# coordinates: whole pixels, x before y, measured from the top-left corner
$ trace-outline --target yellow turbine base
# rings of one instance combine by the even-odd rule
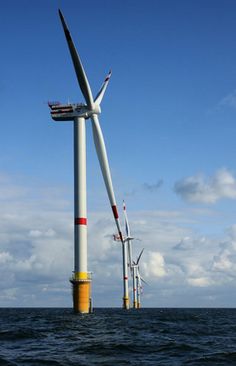
[[[85,280],[89,279],[88,276],[89,274],[86,272],[75,272],[74,275],[74,279],[77,280]]]
[[[134,301],[133,304],[133,308],[137,309],[138,307],[138,305],[136,301]]]
[[[72,282],[73,288],[73,307],[75,312],[78,313],[90,313],[92,309],[91,308],[91,281],[88,277],[88,273],[78,272],[80,273],[75,273],[74,278]]]
[[[127,297],[123,297],[123,309],[129,309],[129,298]]]
[[[141,308],[141,304],[139,303],[137,303],[137,308]]]

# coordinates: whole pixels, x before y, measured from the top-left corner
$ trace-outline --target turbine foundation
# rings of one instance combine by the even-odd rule
[[[91,313],[92,311],[91,290],[91,274],[89,273],[75,273],[75,275],[69,280],[72,284],[73,296],[73,308],[75,313]]]
[[[125,310],[129,309],[129,298],[127,297],[123,297],[123,309],[127,309]]]

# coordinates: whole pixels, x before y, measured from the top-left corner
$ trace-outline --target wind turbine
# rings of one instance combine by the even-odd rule
[[[127,231],[126,230],[127,237],[121,239],[119,235],[113,235],[114,242],[115,241],[122,242],[122,254],[123,274],[123,280],[124,298],[123,296],[124,302],[124,307],[128,309],[129,307],[129,293],[128,274],[128,261],[127,244],[127,242],[129,247],[129,241],[134,238],[128,237]],[[129,263],[131,263],[130,260],[130,250],[128,250],[129,252]],[[123,207],[125,211],[125,204],[123,200]]]
[[[136,308],[137,306],[137,299],[135,300],[136,296],[137,298],[136,287],[136,280],[134,275],[134,271],[132,255],[132,240],[134,239],[131,235],[130,230],[127,213],[126,208],[125,202],[123,199],[123,210],[125,222],[125,228],[126,236],[124,240],[124,247],[125,245],[124,252],[124,258],[126,261],[126,263],[125,263],[128,270],[128,265],[129,265],[130,270],[133,281],[133,287],[132,285],[133,295],[133,307]],[[128,263],[127,262],[127,249],[128,249]],[[126,246],[126,242],[128,247],[128,248]]]
[[[142,251],[141,251],[136,261],[136,263],[133,259],[132,250],[132,240],[135,238],[131,236],[131,235],[127,212],[126,207],[125,201],[123,199],[123,209],[125,221],[125,228],[126,236],[124,240],[125,244],[127,241],[128,245],[128,250],[129,264],[131,275],[133,280],[132,284],[133,300],[133,308],[140,308],[141,304],[140,297],[141,299],[142,282],[146,283],[142,278],[140,275],[139,268],[139,262],[141,257],[144,250],[143,248]]]
[[[139,269],[139,262],[141,257],[144,250],[144,248],[143,248],[138,257],[136,261],[137,262],[133,261],[132,267],[133,269],[133,273],[134,289],[135,287],[134,294],[134,308],[140,308],[141,306],[141,300],[142,282],[143,282],[147,284],[143,279],[140,274]]]
[[[82,93],[85,99],[86,104],[82,103],[72,104],[49,103],[52,119],[56,121],[73,121],[74,127],[74,272],[71,281],[73,288],[73,306],[75,312],[84,313],[91,312],[91,273],[87,269],[87,210],[86,187],[86,138],[85,121],[90,118],[92,123],[93,136],[97,154],[106,188],[120,239],[123,244],[123,238],[118,213],[107,155],[103,136],[99,122],[98,116],[101,112],[100,104],[102,100],[110,78],[111,71],[107,76],[100,90],[94,100],[87,77],[80,59],[61,11],[59,9],[59,14],[72,60],[79,85]],[[124,298],[123,306],[127,308]]]

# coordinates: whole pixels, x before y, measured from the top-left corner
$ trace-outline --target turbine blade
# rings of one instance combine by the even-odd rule
[[[128,217],[126,209],[125,201],[123,199],[123,209],[125,221],[125,230],[127,238],[128,244],[128,250],[129,260],[130,268],[131,268],[133,260],[132,245],[132,239],[135,239],[131,237],[130,229],[129,224]]]
[[[125,225],[126,233],[127,237],[131,237],[130,232],[130,228],[129,226],[127,213],[126,208],[125,202],[123,199],[123,209],[125,221]]]
[[[111,70],[110,70],[103,83],[101,88],[98,93],[94,101],[96,104],[100,105],[102,100],[107,87],[112,73]]]
[[[138,268],[137,270],[137,283],[138,287],[141,291],[142,293],[142,285],[141,278]]]
[[[82,63],[74,45],[70,32],[67,26],[64,18],[62,13],[59,8],[59,14],[62,24],[67,42],[68,46],[70,52],[74,67],[80,87],[82,93],[84,97],[88,107],[91,109],[93,108],[93,98],[90,86],[85,72]]]
[[[139,256],[137,260],[136,264],[138,264],[144,250],[144,248],[143,248],[139,255]]]
[[[131,269],[132,263],[132,245],[131,240],[128,240],[128,257],[130,269]]]
[[[125,202],[123,199],[123,210],[125,222],[125,227],[128,244],[128,254],[130,267],[131,269],[132,261],[132,243],[130,237],[131,239],[130,229],[128,221],[128,218],[126,208]]]
[[[146,283],[144,284],[149,285],[143,278],[140,274],[139,270],[139,266],[137,269],[138,278],[140,282],[141,285],[141,282]]]
[[[122,243],[124,242],[118,213],[115,197],[112,182],[110,170],[107,156],[106,149],[102,132],[97,115],[93,114],[91,117],[92,121],[92,124],[93,136],[96,149],[104,181],[108,195],[110,203],[112,208],[113,214],[116,224]]]
[[[149,286],[149,284],[140,276],[141,281],[147,285]]]

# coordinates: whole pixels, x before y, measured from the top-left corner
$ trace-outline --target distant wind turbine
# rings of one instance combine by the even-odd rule
[[[125,223],[125,230],[126,236],[124,240],[125,244],[126,242],[128,246],[128,259],[129,257],[128,263],[133,281],[132,282],[133,304],[133,308],[140,308],[141,304],[141,302],[140,297],[141,299],[142,282],[146,283],[141,277],[139,270],[139,262],[141,257],[144,250],[143,248],[136,261],[136,263],[133,259],[132,246],[132,241],[135,238],[131,236],[131,233],[128,218],[125,201],[123,201],[123,208]]]
[[[135,290],[134,291],[134,304],[137,305],[133,307],[137,308],[140,308],[141,306],[141,300],[142,282],[143,282],[147,284],[141,276],[140,274],[139,267],[139,262],[144,250],[144,248],[143,248],[138,257],[136,261],[137,262],[133,261],[132,265],[133,271],[133,278]]]
[[[87,268],[87,210],[86,187],[86,141],[85,120],[91,118],[92,124],[93,136],[97,154],[106,188],[120,239],[123,244],[123,238],[118,213],[112,182],[110,170],[103,136],[99,122],[98,116],[101,112],[100,104],[102,100],[110,78],[111,71],[107,76],[100,90],[94,100],[87,77],[80,59],[61,11],[59,9],[59,14],[78,81],[81,91],[85,99],[86,103],[68,104],[61,104],[57,102],[49,103],[52,119],[56,121],[74,121],[74,273],[71,282],[73,286],[73,305],[75,312],[83,313],[87,313],[91,311],[91,275]],[[124,308],[125,306],[125,298],[124,300]]]
[[[128,216],[127,214],[125,201],[123,199],[123,209],[125,224],[125,230],[126,236],[124,240],[123,260],[125,265],[127,269],[127,274],[128,272],[128,266],[129,266],[132,278],[133,278],[133,284],[132,288],[133,292],[133,307],[136,308],[137,300],[135,303],[135,291],[136,293],[135,285],[134,270],[132,265],[133,261],[132,256],[132,240],[134,239],[131,235],[130,228],[128,220]],[[128,250],[128,256],[127,253],[127,248]],[[128,258],[128,262],[127,260]]]

